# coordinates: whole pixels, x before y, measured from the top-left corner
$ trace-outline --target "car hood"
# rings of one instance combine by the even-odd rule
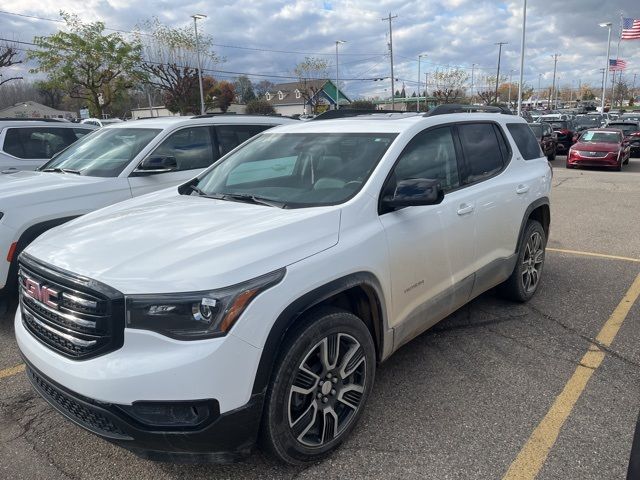
[[[7,208],[45,203],[55,200],[69,199],[89,195],[96,191],[96,185],[112,182],[113,178],[94,177],[60,173],[32,171],[18,171],[13,173],[5,174],[0,173],[0,207]]]
[[[606,143],[592,142],[578,142],[573,145],[574,150],[584,151],[603,152],[617,152],[620,148],[619,144]]]
[[[25,251],[36,258],[52,265],[105,283],[125,293],[161,293],[206,290],[232,285],[289,265],[337,244],[340,221],[340,209],[336,207],[286,209],[176,194],[174,188],[171,193],[165,191],[125,202],[90,214],[51,230],[30,245]]]

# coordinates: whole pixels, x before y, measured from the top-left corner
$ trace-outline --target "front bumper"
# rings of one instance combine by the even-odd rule
[[[201,463],[210,462],[223,463],[236,461],[250,453],[257,440],[263,403],[263,394],[253,395],[247,404],[235,410],[222,414],[213,407],[208,417],[197,429],[156,428],[146,425],[124,413],[122,406],[89,399],[61,386],[41,373],[27,361],[27,376],[36,391],[52,406],[68,419],[83,428],[144,458],[154,460],[187,463]],[[212,400],[211,405],[217,405],[216,401]]]
[[[15,231],[0,221],[0,293],[6,290],[7,282],[11,263],[7,261],[7,256],[9,252],[9,249],[12,243],[17,240]]]
[[[569,156],[567,159],[567,163],[572,166],[604,167],[615,167],[619,164],[617,156],[613,157],[602,157],[598,158],[590,157],[579,156]]]

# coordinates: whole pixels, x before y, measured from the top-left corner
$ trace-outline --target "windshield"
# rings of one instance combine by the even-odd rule
[[[620,134],[616,132],[598,131],[588,131],[583,133],[580,139],[581,142],[606,143],[620,143],[621,139]]]
[[[567,129],[567,122],[563,121],[547,121],[547,123],[549,123],[551,125],[552,129],[556,130],[563,129]]]
[[[107,177],[117,177],[124,169],[152,139],[159,135],[160,129],[133,128],[111,128],[109,129],[102,129],[84,137],[40,168],[41,171],[70,171],[88,176]]]
[[[622,130],[624,135],[627,136],[639,130],[638,126],[635,124],[618,124],[614,123],[609,125],[610,128],[614,128],[617,129]]]
[[[342,203],[356,194],[361,188],[396,136],[389,133],[269,133],[260,135],[218,163],[199,180],[192,194],[202,195],[238,201],[250,200],[254,203],[264,203],[285,208],[307,207]]]
[[[541,139],[542,137],[542,132],[543,128],[541,124],[529,124],[529,126],[532,130],[537,139]]]
[[[575,123],[580,126],[585,127],[598,127],[602,125],[602,118],[599,116],[580,116],[575,119]]]
[[[620,118],[621,120],[630,121],[640,122],[640,114],[622,114]]]

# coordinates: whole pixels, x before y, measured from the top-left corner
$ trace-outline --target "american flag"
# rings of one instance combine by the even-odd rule
[[[617,71],[626,69],[627,64],[625,60],[617,59],[609,59],[609,70],[612,71]]]
[[[621,39],[625,40],[640,39],[640,19],[627,18],[623,18],[623,23],[622,28]]]

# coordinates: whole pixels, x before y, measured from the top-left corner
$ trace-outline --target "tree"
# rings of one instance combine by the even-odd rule
[[[34,37],[34,43],[40,48],[29,53],[29,58],[36,60],[39,65],[31,72],[48,74],[51,82],[72,97],[85,100],[88,104],[91,113],[96,116],[101,116],[119,93],[131,87],[139,73],[139,65],[141,61],[141,46],[136,41],[128,42],[117,32],[105,34],[105,24],[100,21],[87,24],[81,22],[77,16],[62,12],[61,16],[65,22],[68,31],[59,31],[52,35]]]
[[[0,86],[11,81],[24,79],[22,76],[10,76],[6,79],[3,68],[8,68],[14,65],[21,64],[22,60],[19,56],[17,47],[10,43],[6,43],[0,46]]]
[[[324,59],[313,57],[305,57],[305,60],[297,64],[294,69],[294,73],[298,79],[297,87],[305,104],[310,106],[313,114],[317,113],[318,107],[324,101],[318,94],[322,87],[321,83],[328,77],[328,62]]]
[[[222,112],[226,112],[233,101],[235,97],[235,92],[234,85],[226,81],[222,81],[214,83],[213,87],[208,92],[207,101],[207,105],[213,108],[219,108]]]
[[[37,89],[39,94],[42,99],[44,104],[55,109],[59,109],[65,94],[63,90],[54,82],[49,80],[36,81],[34,85]]]
[[[433,78],[436,88],[431,94],[442,103],[452,103],[464,95],[464,85],[468,78],[468,73],[463,69],[455,68],[452,69],[437,71],[433,74]]]
[[[266,115],[272,115],[276,113],[274,108],[266,99],[260,98],[256,98],[249,101],[246,106],[245,113],[249,114]]]
[[[246,103],[256,98],[252,82],[247,76],[242,75],[239,76],[234,84],[234,87],[238,97],[240,103]]]
[[[255,85],[255,95],[259,98],[260,98],[264,97],[267,92],[272,91],[273,91],[275,84],[267,80],[262,80]]]
[[[161,91],[167,108],[174,113],[178,112],[183,114],[200,112],[199,83],[196,42],[194,29],[187,27],[171,27],[161,24],[157,18],[153,18],[144,22],[139,26],[136,35],[137,42],[141,45],[144,53],[145,60],[141,62],[141,69],[145,74],[145,81],[153,87]],[[198,40],[201,67],[203,71],[210,69],[221,60],[216,55],[212,50],[213,40],[211,36],[199,33]],[[203,79],[203,91],[208,91],[204,86],[204,76]]]
[[[506,104],[508,93],[501,94],[500,87],[498,90],[498,98],[495,94],[496,82],[496,77],[493,75],[478,76],[476,87],[476,96],[486,105],[497,104],[499,99],[503,100]],[[502,76],[498,79],[499,83],[506,87],[503,91],[508,92],[507,76]],[[514,91],[512,86],[512,101],[514,97]],[[517,99],[517,86],[516,84],[515,97]]]
[[[367,100],[354,100],[356,101],[352,101],[348,108],[352,109],[361,110],[374,110],[376,109],[376,105],[371,101]]]

